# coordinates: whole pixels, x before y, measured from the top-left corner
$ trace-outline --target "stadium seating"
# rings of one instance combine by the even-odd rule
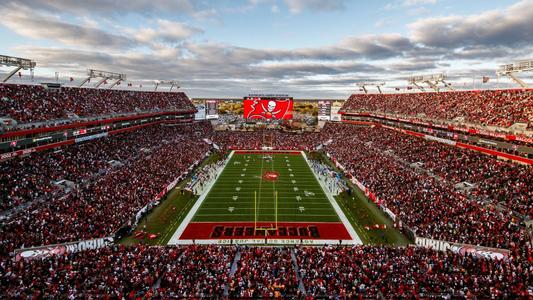
[[[23,203],[40,198],[45,195],[50,199],[56,192],[60,192],[60,188],[53,183],[62,180],[69,180],[75,184],[80,185],[95,177],[100,176],[112,168],[112,161],[127,163],[140,153],[140,149],[150,149],[157,145],[153,141],[161,141],[171,134],[180,132],[170,127],[154,126],[103,138],[90,142],[77,144],[46,152],[34,153],[29,156],[10,160],[0,163],[0,211],[11,208]],[[148,135],[151,139],[145,139]]]
[[[164,298],[202,298],[223,295],[228,281],[230,268],[235,256],[236,248],[211,245],[207,246],[199,246],[193,245],[185,248],[182,255],[173,261],[169,261],[164,271],[160,287],[157,292],[157,296]]]
[[[485,200],[503,205],[525,216],[533,217],[533,168],[501,161],[480,153],[447,145],[435,141],[431,141],[403,134],[392,130],[377,128],[358,128],[355,136],[363,143],[372,143],[372,148],[385,153],[401,162],[408,164],[421,163],[420,168],[440,177],[449,185],[453,186],[462,182],[467,182],[474,185],[470,195]],[[344,131],[349,131],[349,127]]]
[[[237,296],[258,295],[267,297],[289,295],[283,293],[289,288],[310,298],[328,297],[341,298],[377,297],[392,298],[428,298],[437,297],[460,298],[527,298],[533,274],[530,263],[525,260],[495,260],[413,247],[397,248],[374,246],[338,247],[256,248],[240,249],[234,246],[206,246],[193,245],[178,247],[116,246],[109,248],[55,256],[43,259],[15,261],[10,259],[2,261],[0,265],[0,298],[112,298],[127,299],[154,298],[158,299]],[[242,254],[240,267],[232,277],[230,267],[238,254]],[[295,253],[295,262],[290,257],[291,251]],[[295,277],[297,268],[301,281]],[[295,282],[302,283],[296,288]]]
[[[9,117],[15,120],[20,124],[66,119],[72,114],[82,117],[91,117],[104,115],[164,111],[179,111],[194,110],[193,105],[184,93],[131,91],[85,88],[70,88],[65,87],[58,91],[54,90],[48,90],[41,86],[31,85],[0,84],[0,117]]]
[[[426,298],[446,296],[450,298],[518,298],[531,296],[533,249],[523,221],[533,217],[533,168],[501,161],[479,153],[406,135],[390,129],[329,123],[320,132],[301,134],[262,129],[254,131],[214,131],[209,121],[176,126],[155,125],[98,139],[0,162],[0,214],[5,214],[0,221],[0,298],[137,298],[260,297],[339,297]],[[185,175],[213,149],[208,140],[213,141],[224,152],[231,149],[259,149],[266,145],[276,149],[313,150],[319,145],[344,168],[349,177],[354,177],[376,195],[384,205],[418,236],[455,242],[510,249],[510,259],[498,261],[469,255],[411,247],[390,248],[382,246],[256,247],[197,245],[170,247],[120,246],[60,255],[42,259],[15,261],[13,251],[20,248],[111,236],[121,227],[130,223],[139,210],[158,196],[176,177]],[[168,110],[177,111],[192,109],[192,104],[184,93],[163,93],[64,88],[59,92],[51,92],[39,86],[0,85],[0,116],[9,116],[23,124],[67,118],[69,113],[86,116]],[[517,122],[533,123],[533,91],[501,90],[497,91],[380,95],[352,95],[343,108],[347,112],[383,112],[445,120],[464,117],[466,122],[506,127]],[[460,190],[456,185],[467,182],[471,188]],[[73,184],[69,186],[58,184],[63,179]]]
[[[295,252],[301,276],[308,296],[319,297],[338,297],[347,298],[366,297],[371,298],[382,297],[386,299],[399,298],[430,298],[447,296],[451,298],[510,298],[529,295],[527,290],[532,278],[531,268],[526,261],[503,261],[489,260],[447,252],[439,252],[422,248],[397,248],[361,246],[359,247],[335,247],[297,248]]]
[[[394,94],[353,94],[343,106],[340,112],[368,112],[394,114],[398,114],[416,118],[420,117],[442,121],[448,121],[458,118],[464,118],[465,122],[474,124],[507,127],[517,122],[526,123],[533,127],[533,90],[501,90],[471,91],[414,93]]]
[[[247,248],[242,250],[235,274],[229,286],[229,296],[232,298],[277,298],[282,297],[299,295],[298,282],[294,268],[290,250],[282,248],[259,248]]]
[[[187,126],[151,128],[138,133],[139,137],[126,142],[119,141],[119,137],[109,143],[115,146],[125,145],[125,150],[117,150],[112,147],[104,148],[100,159],[106,159],[123,153],[122,165],[109,170],[105,174],[83,184],[67,195],[59,194],[41,203],[37,203],[30,208],[14,213],[0,230],[3,240],[0,246],[0,255],[6,255],[17,248],[50,244],[100,237],[111,235],[134,216],[136,212],[153,199],[171,182],[178,176],[186,174],[192,165],[204,158],[211,147],[202,140],[203,133],[198,135],[192,125]],[[160,130],[148,139],[146,134]],[[144,138],[145,142],[135,143]],[[68,150],[68,154],[77,152]]]
[[[525,244],[527,237],[523,226],[505,210],[501,211],[486,205],[481,200],[469,199],[464,195],[454,190],[452,186],[428,174],[418,172],[398,158],[382,149],[380,142],[380,131],[373,135],[374,128],[356,127],[343,124],[331,124],[324,130],[324,134],[331,136],[337,141],[326,146],[326,151],[346,168],[347,172],[354,176],[381,199],[387,207],[420,236],[455,242],[505,248],[519,248]],[[401,146],[400,140],[404,136],[398,137],[390,143],[398,142]],[[369,136],[376,136],[378,140],[374,142]],[[524,195],[528,196],[528,191],[524,190]],[[452,168],[449,172],[458,172]],[[522,178],[515,178],[519,183]]]

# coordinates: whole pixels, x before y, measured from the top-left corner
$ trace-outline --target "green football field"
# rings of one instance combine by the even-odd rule
[[[223,171],[219,176],[192,220],[194,222],[272,222],[276,220],[280,222],[340,222],[339,218],[304,158],[301,154],[274,154],[270,155],[256,154],[239,154],[235,152]],[[278,177],[272,180],[263,178],[268,171]]]

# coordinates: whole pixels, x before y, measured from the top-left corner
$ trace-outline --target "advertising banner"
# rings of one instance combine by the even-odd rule
[[[195,105],[195,107],[197,111],[195,115],[195,120],[205,120],[206,118],[206,108],[205,101],[204,103]]]
[[[205,108],[206,112],[205,113],[206,119],[217,119],[219,118],[218,107],[218,101],[214,100],[206,100],[205,104]]]
[[[318,100],[318,120],[325,121],[326,121],[330,120],[331,110],[331,101]]]
[[[331,115],[330,120],[333,121],[337,122],[341,122],[341,114],[339,114],[339,112],[343,104],[337,101],[333,103],[331,107]]]

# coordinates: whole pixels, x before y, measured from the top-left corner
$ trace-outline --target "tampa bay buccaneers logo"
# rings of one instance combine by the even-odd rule
[[[244,100],[244,117],[248,119],[287,119],[292,118],[292,100]]]

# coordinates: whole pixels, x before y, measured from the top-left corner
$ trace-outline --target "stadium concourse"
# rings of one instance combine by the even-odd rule
[[[0,298],[75,298],[282,297],[299,297],[470,298],[533,298],[533,258],[530,221],[533,216],[533,170],[530,164],[507,161],[437,140],[420,138],[374,120],[355,124],[327,122],[321,130],[302,134],[262,128],[251,131],[215,131],[209,121],[192,121],[193,104],[184,93],[148,92],[68,88],[52,91],[39,86],[2,84],[0,88],[0,116],[15,121],[0,134],[1,142],[10,142],[10,148],[2,152],[0,167]],[[296,218],[308,223],[315,221],[311,208],[316,205],[325,221],[338,222],[351,207],[336,208],[337,202],[300,154],[290,159],[285,153],[295,151],[310,154],[318,150],[343,172],[349,184],[359,188],[409,240],[410,244],[401,246],[376,243],[365,245],[305,245],[299,231],[293,238],[294,246],[234,245],[200,244],[148,246],[144,237],[133,245],[122,245],[122,238],[142,233],[146,215],[164,205],[176,185],[193,177],[215,156],[227,164],[213,164],[228,179],[239,181],[231,166],[243,169],[238,163],[278,164],[266,178],[261,176],[266,169],[249,167],[253,180],[270,188],[274,174],[279,185],[286,184],[294,164],[296,182],[304,180],[309,187],[289,186],[295,201],[279,215],[281,223]],[[434,119],[439,122],[463,116],[468,123],[507,127],[514,123],[526,123],[531,128],[533,100],[530,91],[499,90],[485,92],[450,92],[439,94],[352,95],[340,111],[347,113],[394,113]],[[224,222],[216,211],[228,211],[226,206],[217,206],[217,191],[226,192],[222,175],[215,175],[202,193],[207,207],[192,196],[188,198],[199,210],[193,221],[206,221],[210,215],[216,215],[212,222]],[[228,153],[235,149],[259,150],[269,146],[268,154],[241,153],[238,161]],[[21,141],[29,136],[36,143],[34,148],[25,148]],[[277,207],[258,221],[271,223]],[[39,139],[48,132],[59,132],[50,142]],[[455,187],[462,182],[471,183],[472,189],[460,190]],[[233,191],[225,201],[240,203]],[[357,227],[357,236],[374,229]],[[344,223],[347,233],[357,220]],[[246,206],[249,216],[253,221],[254,209]],[[121,127],[116,127],[112,120],[121,119]],[[393,229],[378,226],[376,231]]]

